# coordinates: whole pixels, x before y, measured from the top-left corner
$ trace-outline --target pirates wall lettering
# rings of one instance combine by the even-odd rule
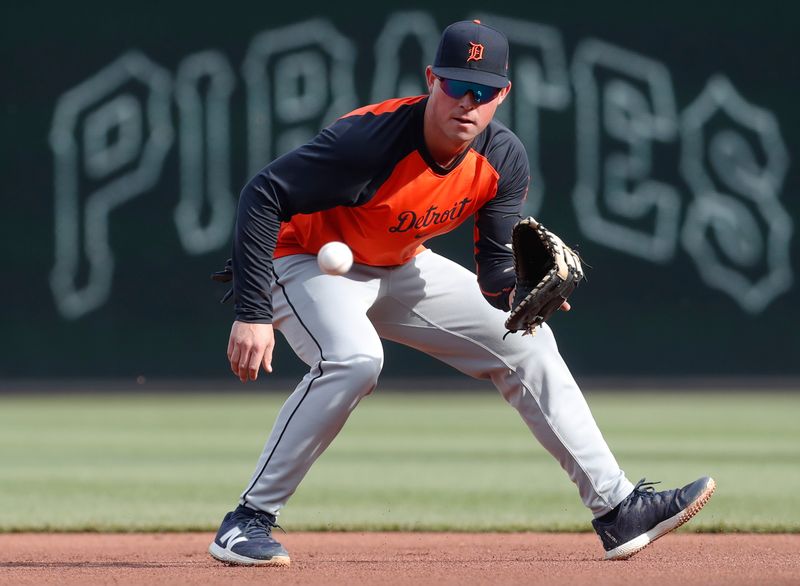
[[[133,47],[86,79],[76,80],[55,103],[49,142],[54,155],[54,255],[50,283],[56,307],[64,319],[76,319],[104,305],[113,294],[113,272],[134,269],[118,265],[111,245],[109,215],[133,199],[157,193],[166,161],[177,161],[181,187],[171,200],[165,198],[164,218],[172,220],[186,255],[209,254],[227,245],[233,224],[236,195],[246,178],[231,176],[231,112],[246,110],[248,173],[312,137],[323,126],[360,104],[425,92],[423,72],[442,28],[428,11],[391,13],[373,41],[374,69],[369,97],[356,95],[355,62],[371,48],[358,47],[329,21],[318,17],[261,32],[252,39],[241,64],[233,63],[224,51],[201,48],[181,60],[173,72]],[[580,39],[569,61],[560,30],[540,23],[484,13],[473,16],[504,31],[509,38],[514,87],[497,117],[517,132],[530,158],[531,186],[524,213],[536,215],[547,192],[547,172],[539,165],[541,116],[565,113],[574,102],[576,176],[571,200],[582,236],[598,244],[660,265],[693,260],[699,265],[698,281],[725,293],[746,313],[760,313],[794,285],[789,253],[794,228],[781,198],[790,158],[776,117],[763,105],[751,104],[731,77],[715,74],[696,98],[677,105],[668,64],[600,39]],[[390,230],[402,232],[459,219],[465,203],[449,208],[402,212]],[[680,151],[680,162],[671,183],[654,177],[653,170],[665,144]],[[465,48],[466,61],[482,60],[484,47],[475,41]],[[408,46],[416,46],[426,62],[409,57]]]

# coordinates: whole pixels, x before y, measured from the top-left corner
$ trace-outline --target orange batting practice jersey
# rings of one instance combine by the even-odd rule
[[[316,254],[327,241],[343,241],[352,249],[355,262],[375,266],[396,266],[408,261],[424,249],[423,241],[450,231],[472,216],[475,221],[475,255],[479,286],[488,301],[498,308],[508,309],[508,294],[514,285],[513,260],[509,247],[511,228],[519,218],[529,182],[528,156],[515,134],[494,120],[447,169],[438,165],[427,150],[423,136],[423,117],[427,96],[390,100],[355,110],[321,131],[312,141],[273,161],[253,178],[241,192],[233,254],[234,290],[237,320],[256,323],[271,323],[272,317],[270,288],[273,279],[271,259],[294,254]]]

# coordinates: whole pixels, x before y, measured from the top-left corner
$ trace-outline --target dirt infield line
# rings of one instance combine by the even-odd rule
[[[800,535],[700,534],[675,534],[667,536],[627,562],[604,562],[598,538],[592,534],[312,533],[291,533],[280,537],[294,559],[290,568],[255,568],[223,566],[210,558],[205,551],[212,536],[204,533],[175,534],[0,534],[0,584],[123,584],[252,584],[279,583],[283,586],[318,584],[460,585],[465,584],[545,584],[578,586],[606,584],[693,585],[800,584]]]

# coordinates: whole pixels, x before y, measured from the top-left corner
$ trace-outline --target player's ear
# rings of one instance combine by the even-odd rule
[[[506,97],[509,93],[512,85],[510,81],[509,81],[508,85],[504,88],[502,89],[498,95],[498,105],[499,105],[504,101]]]
[[[434,84],[437,77],[433,74],[431,65],[428,65],[425,72],[428,89],[428,94],[432,93]]]

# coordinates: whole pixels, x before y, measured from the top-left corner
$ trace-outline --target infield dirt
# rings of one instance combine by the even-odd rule
[[[205,552],[213,535],[202,533],[166,533],[154,534],[0,534],[0,584],[221,584],[252,584],[279,583],[283,586],[315,584],[412,584],[416,585],[495,584],[568,584],[572,586],[614,584],[675,585],[800,584],[800,535],[704,534],[676,534],[666,536],[630,560],[621,562],[602,562],[602,548],[594,534],[394,533],[291,533],[280,537],[294,559],[290,568],[251,568],[220,565]]]

